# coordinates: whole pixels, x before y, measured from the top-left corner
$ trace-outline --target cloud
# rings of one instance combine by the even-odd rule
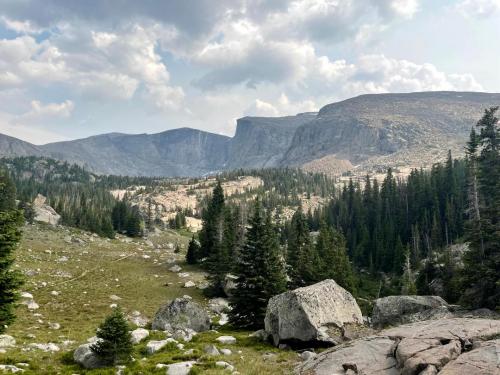
[[[257,116],[269,117],[284,116],[297,113],[308,112],[314,112],[318,110],[317,104],[312,100],[308,100],[293,102],[283,92],[278,99],[273,101],[273,103],[265,101],[257,98],[252,105],[245,110],[244,115]]]
[[[500,10],[500,0],[463,0],[457,4],[456,8],[460,13],[466,17],[470,17],[485,18],[490,16],[494,14]]]
[[[408,19],[412,18],[419,10],[420,5],[418,0],[374,0],[374,4],[378,8],[381,15],[387,18],[391,18],[402,17]]]
[[[15,123],[35,123],[41,121],[62,119],[66,119],[70,117],[74,108],[74,104],[71,100],[67,100],[63,102],[59,103],[54,103],[42,104],[40,101],[34,100],[31,103],[31,109],[27,112],[15,118]]]

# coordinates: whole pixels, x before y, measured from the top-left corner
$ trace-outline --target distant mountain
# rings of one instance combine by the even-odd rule
[[[382,94],[364,95],[324,106],[318,113],[308,113],[283,117],[245,117],[238,120],[236,132],[233,138],[187,128],[166,131],[162,133],[130,135],[115,133],[100,135],[78,140],[37,146],[0,134],[0,156],[24,156],[28,155],[45,156],[77,163],[96,173],[138,176],[198,176],[226,169],[275,167],[280,166],[302,166],[308,170],[339,173],[353,168],[359,171],[375,170],[389,166],[402,167],[428,165],[443,159],[449,148],[457,155],[462,154],[464,144],[470,129],[481,116],[485,108],[500,104],[500,94],[461,92],[423,92],[404,94]]]

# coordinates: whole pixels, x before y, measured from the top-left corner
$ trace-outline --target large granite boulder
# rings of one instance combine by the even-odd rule
[[[35,215],[34,219],[35,221],[47,223],[52,225],[56,225],[60,222],[61,217],[52,207],[46,204],[46,197],[40,194],[38,194],[33,203],[33,207]]]
[[[305,362],[297,367],[297,373],[310,375],[351,374],[376,375],[419,375],[440,374],[453,375],[470,374],[493,375],[500,373],[499,340],[485,341],[500,334],[500,321],[488,319],[456,318],[417,322],[381,331],[376,335],[358,339],[348,343],[332,348]]]
[[[352,295],[333,280],[325,280],[320,283],[286,292],[271,298],[268,304],[265,319],[265,330],[272,338],[275,345],[285,342],[327,342],[336,344],[342,341],[346,327],[350,325],[359,326],[363,325],[363,318],[360,309]]]
[[[403,295],[401,296],[389,296],[375,300],[372,315],[372,324],[377,327],[382,327],[388,325],[393,325],[402,324],[425,320],[445,318],[453,317],[448,304],[445,300],[438,296],[427,296]]]
[[[74,351],[73,356],[74,361],[79,364],[83,367],[87,369],[93,369],[97,368],[104,367],[109,364],[105,362],[91,350],[92,343],[88,343],[80,346]]]
[[[210,318],[208,314],[198,303],[186,298],[178,298],[160,307],[155,316],[152,323],[152,329],[174,332],[172,331],[190,329],[199,332],[210,330]]]

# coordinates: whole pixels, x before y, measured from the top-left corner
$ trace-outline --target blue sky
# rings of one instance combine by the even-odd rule
[[[234,133],[237,118],[247,115],[277,116],[317,110],[325,104],[365,93],[452,90],[500,92],[498,41],[500,37],[500,0],[217,0],[136,1],[132,0],[1,0],[0,5],[0,132],[39,144],[109,132],[152,133],[185,126],[228,135]]]

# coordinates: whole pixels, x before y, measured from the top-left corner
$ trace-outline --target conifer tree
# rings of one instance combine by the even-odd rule
[[[17,290],[22,284],[20,273],[12,269],[12,265],[14,261],[13,253],[17,246],[21,238],[21,232],[20,228],[24,222],[22,212],[16,208],[15,198],[16,194],[15,187],[6,172],[0,171],[0,333],[2,333],[5,329],[15,318],[14,311],[14,304],[17,299]]]
[[[199,244],[195,237],[193,236],[190,241],[188,247],[186,255],[186,262],[191,265],[196,264],[197,264],[198,260],[199,252]]]
[[[286,280],[278,242],[274,226],[269,215],[265,218],[259,200],[255,206],[253,215],[249,221],[250,226],[247,231],[246,239],[235,269],[235,273],[237,277],[237,286],[230,298],[232,309],[230,313],[230,320],[235,326],[249,328],[259,328],[263,326],[263,322],[269,298],[286,290]]]
[[[217,247],[220,245],[222,238],[223,211],[225,206],[224,192],[220,180],[218,180],[216,185],[213,190],[211,199],[207,208],[202,212],[202,229],[199,234],[200,246],[200,254],[201,258],[208,258],[212,254],[218,251]]]
[[[301,207],[294,213],[292,220],[291,220],[287,251],[287,259],[288,275],[290,280],[289,287],[292,289],[307,285],[311,280],[312,274],[314,267],[315,257],[313,253],[313,249],[311,245],[310,234],[305,215],[304,215]]]
[[[120,308],[114,308],[112,312],[99,327],[96,334],[99,340],[90,347],[92,351],[105,362],[109,365],[114,365],[118,363],[126,362],[130,359],[130,355],[132,351],[131,336],[127,322]]]

